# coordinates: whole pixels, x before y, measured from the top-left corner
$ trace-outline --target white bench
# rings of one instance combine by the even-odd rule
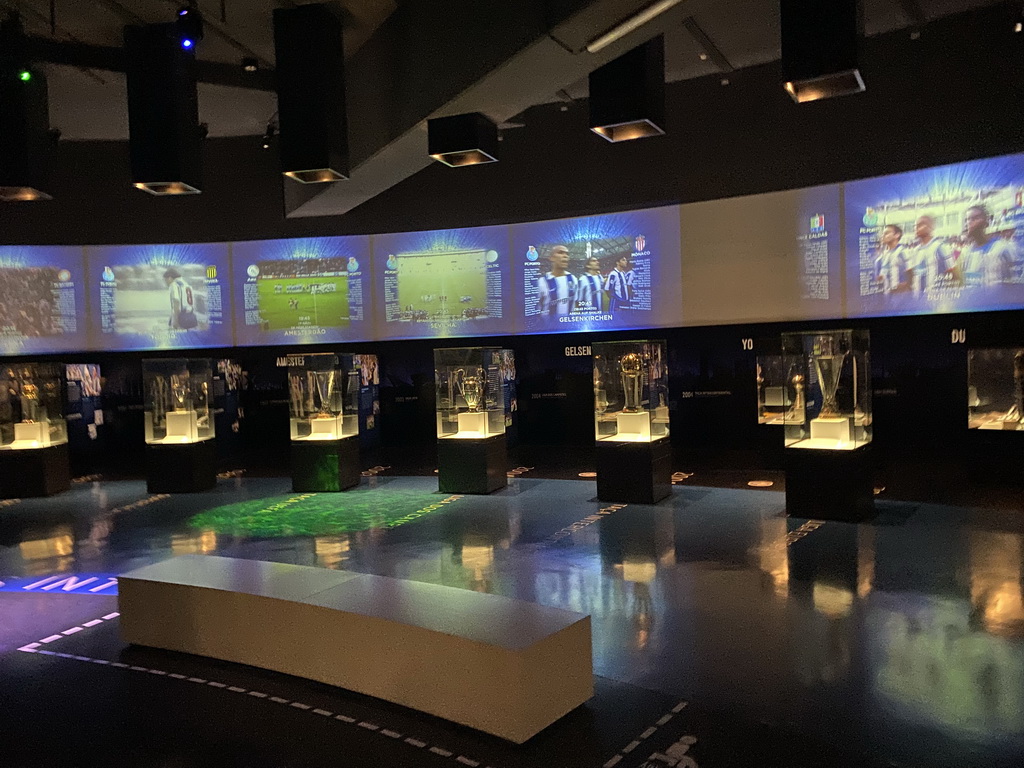
[[[188,554],[135,570],[118,577],[121,636],[129,643],[206,656],[302,677],[373,696],[521,743],[593,696],[590,616],[500,596],[371,575],[273,563]]]

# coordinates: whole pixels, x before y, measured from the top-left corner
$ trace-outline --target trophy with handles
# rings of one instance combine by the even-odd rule
[[[466,402],[467,407],[470,412],[479,412],[484,399],[485,387],[483,370],[479,367],[469,374],[461,368],[456,371],[456,383],[460,394]]]

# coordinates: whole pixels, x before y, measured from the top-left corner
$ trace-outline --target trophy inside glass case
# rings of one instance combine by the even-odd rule
[[[786,423],[787,417],[793,421],[797,414],[802,415],[804,408],[804,379],[802,369],[790,370],[786,363],[786,358],[781,355],[767,355],[756,357],[756,368],[758,403],[758,424],[781,425]]]
[[[973,349],[968,351],[968,427],[974,429],[1014,431],[1024,431],[1024,348],[995,348],[991,349]]]
[[[826,450],[852,450],[868,444],[872,438],[872,420],[869,339],[869,332],[860,330],[831,330],[827,331],[782,334],[783,366],[789,379],[793,406],[786,408],[783,419],[786,447]]]
[[[145,439],[147,444],[184,444],[204,441],[214,438],[215,428],[211,413],[212,383],[212,370],[210,361],[205,359],[164,358],[143,360],[143,375],[145,395]]]
[[[668,385],[666,344],[663,340],[597,342],[592,345],[595,419],[595,435],[597,441],[622,442],[651,442],[666,437],[669,431]]]
[[[67,425],[64,412],[65,388],[62,366],[52,363],[19,363],[0,368],[0,448],[12,450],[36,449],[67,443]]]
[[[435,348],[435,371],[437,435],[439,439],[479,439],[504,434],[505,430],[504,401],[501,378],[501,351],[498,347]]]
[[[360,369],[353,365],[353,354],[317,353],[297,356],[302,362],[289,368],[288,379],[291,416],[290,421],[290,432],[292,441],[319,440],[330,441],[358,435],[360,378]]]

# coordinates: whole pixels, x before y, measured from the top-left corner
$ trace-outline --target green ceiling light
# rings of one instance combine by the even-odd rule
[[[26,69],[22,69],[18,75],[19,79],[23,82],[27,82],[31,81],[32,77],[32,73]]]

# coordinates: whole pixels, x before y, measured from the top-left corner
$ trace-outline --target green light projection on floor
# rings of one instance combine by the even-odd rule
[[[417,490],[389,489],[386,493],[368,488],[342,493],[301,493],[270,497],[221,506],[196,515],[189,522],[192,527],[232,535],[258,537],[323,536],[362,531],[375,528],[393,528],[435,513],[462,496],[457,495],[441,498],[435,493]]]

